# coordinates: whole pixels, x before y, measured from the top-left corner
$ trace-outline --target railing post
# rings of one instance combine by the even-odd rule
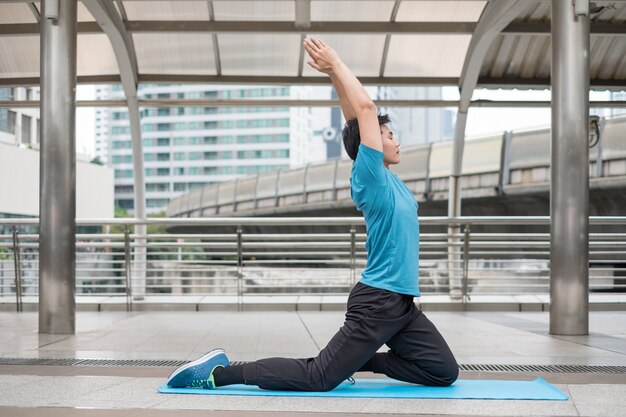
[[[241,225],[238,225],[237,230],[237,260],[238,258],[237,267],[237,279],[238,287],[237,291],[238,303],[238,311],[243,311],[243,265],[242,242],[242,230]]]
[[[131,254],[130,235],[129,226],[125,224],[124,229],[125,257],[125,266],[126,288],[126,297],[127,311],[132,311],[132,297],[131,262]]]
[[[351,235],[351,250],[350,269],[350,273],[351,285],[353,288],[356,283],[356,229],[354,225],[351,225],[350,233]]]
[[[16,308],[17,312],[23,312],[22,299],[22,290],[21,267],[21,261],[19,243],[19,239],[17,230],[17,226],[13,226],[13,240],[14,262],[15,281],[16,295]]]
[[[468,272],[469,258],[470,236],[470,225],[466,224],[464,228],[464,241],[463,264],[463,303],[466,303],[470,298],[468,294]]]

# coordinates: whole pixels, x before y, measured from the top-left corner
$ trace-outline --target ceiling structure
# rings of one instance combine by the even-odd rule
[[[233,1],[101,0],[85,0],[78,3],[78,83],[123,83],[121,72],[134,71],[137,83],[182,83],[327,84],[329,80],[309,67],[301,44],[305,37],[318,35],[334,47],[345,62],[365,84],[427,85],[461,85],[473,50],[471,46],[482,35],[481,22],[489,17],[488,4],[504,5],[508,0],[476,1],[472,0],[440,1],[408,0],[347,1],[339,0],[237,0]],[[512,18],[496,35],[479,63],[478,87],[496,88],[500,87],[547,88],[550,82],[550,1],[525,1]],[[34,85],[39,83],[39,37],[40,3],[21,0],[0,0],[0,85]],[[591,3],[591,85],[595,88],[623,89],[626,84],[626,1],[607,1]]]

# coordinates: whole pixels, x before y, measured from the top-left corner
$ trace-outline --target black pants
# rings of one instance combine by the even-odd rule
[[[430,386],[448,386],[458,378],[458,365],[446,342],[435,327],[415,305],[413,297],[375,288],[358,282],[351,292],[348,301],[345,323],[317,357],[304,359],[270,358],[244,364],[243,373],[245,384],[272,390],[325,391],[333,389],[372,359],[372,371],[398,380]],[[384,343],[391,349],[386,353],[375,353]]]

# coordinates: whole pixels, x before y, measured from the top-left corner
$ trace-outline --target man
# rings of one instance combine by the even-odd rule
[[[419,229],[417,213],[418,206],[411,192],[399,178],[388,170],[389,165],[400,163],[399,143],[387,125],[389,117],[378,115],[375,105],[361,84],[333,50],[321,40],[306,39],[303,46],[311,58],[308,64],[316,70],[329,75],[337,91],[343,113],[347,122],[343,132],[344,145],[349,156],[354,160],[351,178],[351,196],[358,209],[364,213],[367,231],[368,264],[361,278],[349,295],[345,323],[317,357],[304,359],[270,358],[232,366],[222,349],[213,350],[199,359],[176,370],[167,380],[170,387],[199,387],[211,389],[232,384],[248,384],[271,390],[330,391],[357,371],[379,373],[398,380],[424,385],[448,386],[458,378],[458,365],[446,342],[435,327],[415,305],[413,298],[420,295],[418,284],[418,259]],[[391,349],[385,353],[376,353],[384,343]]]

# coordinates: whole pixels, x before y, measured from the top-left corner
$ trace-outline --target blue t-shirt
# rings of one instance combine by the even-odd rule
[[[412,193],[400,179],[383,165],[384,153],[361,144],[352,167],[351,180],[351,196],[358,210],[364,213],[367,233],[366,248],[368,257],[366,269],[362,273],[361,282],[370,286],[408,295],[419,296],[418,275],[419,240],[418,205]]]

